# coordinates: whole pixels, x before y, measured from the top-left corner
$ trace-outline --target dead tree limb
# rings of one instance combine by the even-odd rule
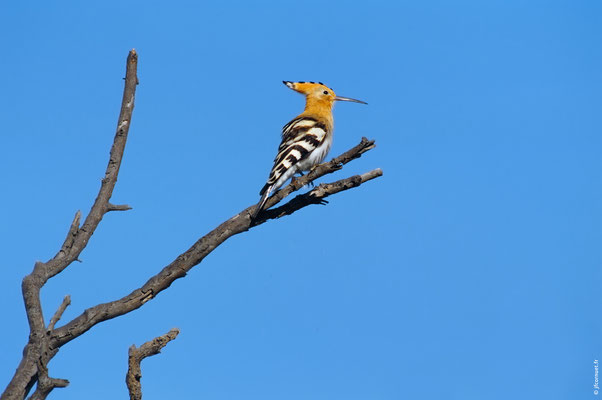
[[[197,265],[209,254],[226,240],[235,235],[246,231],[267,221],[287,214],[270,210],[259,214],[258,219],[252,220],[251,216],[255,208],[255,204],[245,209],[223,223],[199,240],[156,275],[152,277],[143,285],[120,299],[89,308],[70,322],[52,332],[50,339],[51,348],[58,348],[79,336],[100,322],[128,313],[138,308],[167,288],[177,279],[184,277],[190,269]],[[296,180],[272,196],[266,203],[268,207],[275,205],[290,194],[316,179],[327,174],[337,171],[345,164],[361,156],[364,152],[374,148],[374,142],[363,138],[359,144],[345,153],[329,162],[319,166],[310,173]],[[381,170],[375,170],[365,175],[365,180],[360,175],[349,178],[353,183],[339,181],[329,184],[319,186],[304,196],[304,201],[292,199],[293,204],[282,206],[291,213],[310,204],[320,203],[320,200],[332,194],[355,187],[372,178],[382,174]]]
[[[271,219],[286,215],[311,204],[316,204],[329,195],[358,186],[370,179],[382,175],[381,171],[377,169],[361,176],[359,175],[329,184],[319,186],[301,197],[305,200],[294,200],[282,207],[290,212],[283,213],[273,209],[260,214],[256,220],[250,219],[255,205],[248,207],[223,223],[199,240],[156,275],[152,277],[143,285],[122,298],[111,302],[97,305],[87,309],[80,315],[68,323],[54,330],[50,337],[50,345],[52,349],[60,347],[79,336],[100,322],[128,313],[140,307],[159,293],[167,288],[177,279],[184,277],[190,269],[197,265],[218,246],[230,237],[246,231]],[[310,173],[296,180],[272,196],[266,204],[272,206],[308,183],[324,175],[337,171],[344,164],[359,157],[366,151],[374,147],[374,142],[363,138],[359,144],[347,152],[327,163],[320,165]]]
[[[321,184],[309,192],[297,196],[284,205],[273,209],[267,210],[258,216],[263,218],[256,222],[262,222],[268,219],[279,218],[286,215],[289,215],[302,208],[312,204],[327,204],[326,197],[351,188],[356,187],[368,181],[383,175],[381,169],[375,169],[362,175],[357,175],[331,183],[325,184]]]
[[[109,201],[115,186],[124,151],[134,105],[135,90],[138,80],[136,74],[138,57],[134,49],[127,56],[125,86],[120,114],[107,168],[97,197],[86,219],[80,229],[81,212],[77,211],[66,238],[59,252],[48,262],[36,262],[32,273],[23,278],[22,290],[30,331],[29,340],[25,347],[23,357],[12,379],[0,399],[24,399],[36,382],[40,383],[32,398],[45,398],[53,388],[66,386],[66,382],[50,378],[44,382],[39,379],[47,376],[47,364],[58,351],[58,347],[50,346],[51,331],[45,326],[40,299],[40,290],[48,280],[61,272],[79,257],[104,215],[109,209]]]
[[[141,400],[142,396],[141,385],[141,377],[142,377],[140,364],[143,359],[160,353],[161,349],[167,345],[170,341],[175,339],[179,333],[178,328],[173,328],[167,333],[143,344],[138,348],[134,345],[131,346],[128,351],[128,370],[126,376],[126,382],[131,400]]]
[[[38,387],[32,397],[44,399],[54,387],[64,387],[69,382],[48,377],[47,370],[48,363],[63,345],[78,337],[100,322],[111,319],[135,310],[167,288],[177,279],[184,277],[190,269],[197,265],[210,253],[227,239],[272,219],[288,215],[311,204],[324,204],[326,197],[358,186],[381,175],[382,171],[378,169],[327,184],[322,184],[305,194],[297,196],[284,205],[274,209],[261,212],[254,221],[251,217],[256,205],[246,208],[198,240],[186,251],[178,256],[158,273],[141,286],[122,298],[88,308],[80,315],[58,328],[54,327],[63,312],[57,311],[51,325],[45,326],[40,299],[40,289],[52,277],[61,272],[74,261],[78,261],[78,257],[87,244],[104,215],[111,211],[122,211],[131,208],[126,205],[113,205],[110,200],[117,178],[122,159],[134,106],[135,89],[138,82],[136,72],[138,55],[132,49],[127,58],[125,85],[120,115],[107,169],[98,195],[82,226],[80,227],[81,212],[77,211],[62,247],[54,258],[46,262],[37,262],[32,273],[23,278],[22,291],[30,329],[29,340],[25,347],[22,359],[13,377],[0,399],[23,399],[37,381]],[[374,141],[363,138],[359,144],[331,161],[320,165],[304,176],[295,180],[269,198],[265,207],[272,207],[302,187],[325,175],[339,170],[347,163],[359,157],[364,153],[375,147]]]

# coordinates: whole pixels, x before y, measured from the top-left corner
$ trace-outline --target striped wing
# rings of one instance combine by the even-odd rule
[[[308,117],[300,117],[293,120],[283,127],[282,137],[282,141],[279,147],[268,181],[259,194],[263,194],[268,187],[272,186],[277,189],[289,178],[295,173],[304,168],[300,168],[316,149],[317,149],[326,141],[327,133],[327,129],[325,125],[314,118]]]
[[[301,134],[306,130],[310,128],[314,127],[319,123],[316,119],[309,117],[297,117],[285,125],[282,130],[282,141],[279,147],[278,152],[280,153],[282,149],[292,142]]]

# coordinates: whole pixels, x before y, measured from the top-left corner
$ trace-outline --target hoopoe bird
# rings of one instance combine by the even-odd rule
[[[263,208],[269,196],[283,185],[286,181],[297,173],[303,175],[302,171],[308,171],[323,161],[330,149],[333,138],[333,120],[332,109],[335,101],[347,101],[368,104],[362,101],[335,95],[334,91],[320,82],[298,82],[282,81],[287,87],[306,96],[306,103],[304,112],[299,115],[285,125],[282,131],[282,139],[268,179],[266,183],[259,193],[261,198],[253,214],[253,220]]]

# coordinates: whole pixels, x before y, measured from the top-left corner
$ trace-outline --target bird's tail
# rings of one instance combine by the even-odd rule
[[[267,200],[273,189],[273,185],[268,187],[267,183],[263,188],[260,193],[261,194],[261,198],[254,212],[253,211],[252,219],[255,219],[259,213],[263,208]]]

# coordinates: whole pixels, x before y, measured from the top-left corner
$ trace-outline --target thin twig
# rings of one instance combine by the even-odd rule
[[[71,303],[71,300],[70,295],[66,295],[63,300],[63,301],[51,319],[49,323],[47,328],[47,332],[49,332],[53,330],[55,325],[60,319],[62,315],[66,309]]]
[[[56,257],[59,258],[63,258],[72,247],[75,239],[78,232],[81,218],[81,212],[82,211],[78,210],[75,215],[63,244],[59,252]]]
[[[175,339],[179,333],[178,328],[173,328],[167,333],[143,344],[138,348],[134,345],[131,346],[128,351],[128,370],[126,376],[126,382],[131,400],[141,400],[142,396],[141,387],[141,377],[142,377],[140,364],[143,359],[160,353],[161,349],[167,345],[170,341]]]
[[[109,203],[108,202],[107,211],[124,211],[131,210],[132,208],[132,207],[126,204],[122,205],[116,205]]]

